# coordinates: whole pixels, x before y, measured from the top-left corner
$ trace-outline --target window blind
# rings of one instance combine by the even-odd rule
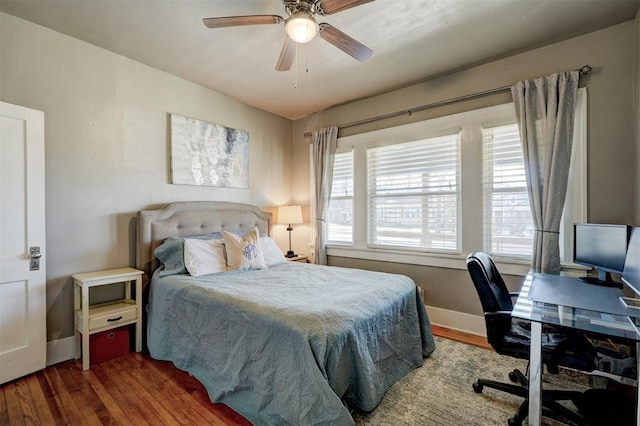
[[[494,255],[527,258],[531,258],[534,232],[527,189],[523,155],[517,123],[511,125],[483,128],[483,232],[484,250]]]
[[[459,211],[460,189],[460,135],[458,133],[439,137],[367,149],[368,237],[368,244],[372,246],[390,246],[432,250],[437,251],[460,251],[459,235],[460,223]]]
[[[329,206],[328,221],[328,242],[342,244],[353,243],[353,151],[335,154],[333,173],[333,179]]]

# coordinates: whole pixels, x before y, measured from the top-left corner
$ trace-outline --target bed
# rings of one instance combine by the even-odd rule
[[[255,228],[266,241],[271,229],[271,215],[251,205],[221,202],[184,202],[138,212],[136,265],[150,277],[147,322],[147,345],[152,358],[171,361],[177,367],[190,373],[204,385],[212,401],[226,404],[256,425],[353,425],[351,410],[372,411],[391,385],[410,371],[422,365],[422,360],[433,352],[435,345],[428,316],[414,282],[406,276],[368,271],[283,261],[274,263],[263,269],[235,270],[194,277],[179,268],[172,271],[168,261],[162,262],[153,254],[162,252],[172,242],[229,232],[240,236]]]

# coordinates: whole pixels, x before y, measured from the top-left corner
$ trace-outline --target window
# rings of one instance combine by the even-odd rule
[[[524,169],[524,163],[513,104],[496,106],[341,138],[337,148],[344,151],[336,156],[333,187],[331,199],[329,255],[464,269],[466,254],[482,249],[492,254],[505,273],[519,274],[528,272],[534,235]],[[572,157],[565,205],[560,234],[560,251],[562,264],[571,268],[572,238],[572,223],[586,221],[586,90],[582,87],[578,92],[576,108]]]
[[[337,153],[334,160],[333,177],[328,216],[328,242],[336,244],[353,244],[353,151],[347,151],[349,152]]]
[[[484,225],[483,230],[484,250],[491,254],[501,256],[530,258],[532,251],[534,231],[527,188],[523,156],[517,124],[508,125],[483,129],[483,186],[484,204],[483,213]]]
[[[427,249],[439,251],[459,251],[459,207],[460,189],[459,185],[460,143],[459,134],[450,135],[411,142],[379,147],[367,150],[368,213],[368,245],[373,246],[390,246]]]

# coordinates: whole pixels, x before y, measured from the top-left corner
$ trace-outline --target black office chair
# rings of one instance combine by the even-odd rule
[[[511,314],[513,307],[512,298],[519,293],[510,293],[491,257],[485,253],[475,251],[466,258],[467,267],[482,304],[486,325],[488,341],[498,354],[529,360],[530,344],[530,330],[528,322],[512,319]],[[564,366],[583,371],[593,371],[596,367],[596,353],[594,348],[582,334],[565,332],[548,327],[543,329],[542,344],[542,359],[547,368],[547,372],[558,374],[558,366]],[[508,426],[520,426],[528,414],[528,379],[520,370],[514,370],[508,376],[515,384],[502,383],[491,380],[479,379],[473,384],[474,391],[480,394],[485,386],[525,398],[513,417],[508,419]],[[579,425],[586,424],[582,417],[557,402],[563,400],[575,400],[580,398],[581,392],[573,391],[545,390],[542,394],[542,405],[546,415],[550,418]]]

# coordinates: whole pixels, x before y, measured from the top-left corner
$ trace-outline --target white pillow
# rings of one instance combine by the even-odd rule
[[[184,262],[187,270],[191,275],[196,277],[208,274],[223,272],[227,270],[224,248],[224,242],[220,239],[205,240],[195,239],[185,239],[184,244]]]
[[[244,235],[244,237],[239,237],[229,232],[223,231],[223,238],[225,243],[227,256],[227,265],[229,270],[263,269],[267,267],[264,258],[260,242],[258,229],[256,228]]]
[[[282,263],[286,263],[287,261],[283,254],[273,239],[269,237],[261,237],[260,242],[265,262],[268,267]]]

